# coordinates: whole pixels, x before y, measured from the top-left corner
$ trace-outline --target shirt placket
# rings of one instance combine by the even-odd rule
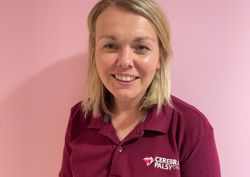
[[[127,159],[127,153],[125,149],[126,147],[126,143],[133,139],[137,138],[143,135],[143,128],[142,124],[140,125],[139,125],[132,131],[130,135],[126,137],[121,143],[115,133],[114,129],[108,126],[101,131],[102,134],[110,139],[115,145],[115,149],[112,156],[111,161],[111,165],[109,171],[109,177],[121,177],[123,174],[124,167],[124,163],[126,163]]]
[[[124,149],[120,143],[116,148],[114,152],[111,164],[110,172],[109,176],[112,177],[118,177],[122,176],[122,172],[124,164],[126,160],[126,156],[127,156],[126,152],[124,152]]]

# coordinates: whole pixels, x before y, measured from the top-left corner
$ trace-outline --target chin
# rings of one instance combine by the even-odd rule
[[[125,100],[123,101],[128,100],[132,100],[136,97],[134,96],[133,96],[125,94],[117,94],[114,98],[118,100]]]
[[[118,92],[120,93],[116,92],[117,93],[113,94],[115,99],[117,100],[126,101],[132,101],[136,99],[136,98],[140,96],[140,94],[131,93],[125,92]]]

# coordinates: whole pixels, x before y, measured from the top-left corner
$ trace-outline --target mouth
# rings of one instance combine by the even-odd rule
[[[130,82],[135,80],[139,78],[139,77],[131,75],[121,75],[111,74],[112,76],[113,77],[117,80],[125,82]]]

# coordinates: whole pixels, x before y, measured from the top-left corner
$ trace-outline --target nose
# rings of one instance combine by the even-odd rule
[[[117,56],[117,66],[123,69],[126,69],[133,68],[134,64],[133,65],[134,60],[134,57],[132,49],[129,47],[123,47],[122,49],[121,47]]]

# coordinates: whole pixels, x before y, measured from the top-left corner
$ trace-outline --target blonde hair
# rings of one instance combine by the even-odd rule
[[[102,111],[108,114],[112,114],[112,110],[114,102],[113,96],[105,87],[102,83],[98,74],[97,69],[95,63],[95,29],[97,20],[99,16],[103,11],[109,7],[117,7],[131,12],[142,16],[149,20],[153,25],[157,32],[159,44],[160,52],[160,68],[156,71],[155,75],[142,100],[139,109],[141,111],[145,111],[154,105],[158,105],[158,112],[162,105],[166,103],[172,107],[171,94],[171,83],[169,73],[169,64],[170,58],[172,51],[170,44],[170,35],[169,26],[166,18],[164,14],[158,5],[152,0],[101,0],[93,7],[89,14],[88,18],[89,40],[89,49],[88,58],[86,88],[85,92],[85,96],[82,103],[82,108],[86,115],[92,111],[93,117],[98,117]]]

